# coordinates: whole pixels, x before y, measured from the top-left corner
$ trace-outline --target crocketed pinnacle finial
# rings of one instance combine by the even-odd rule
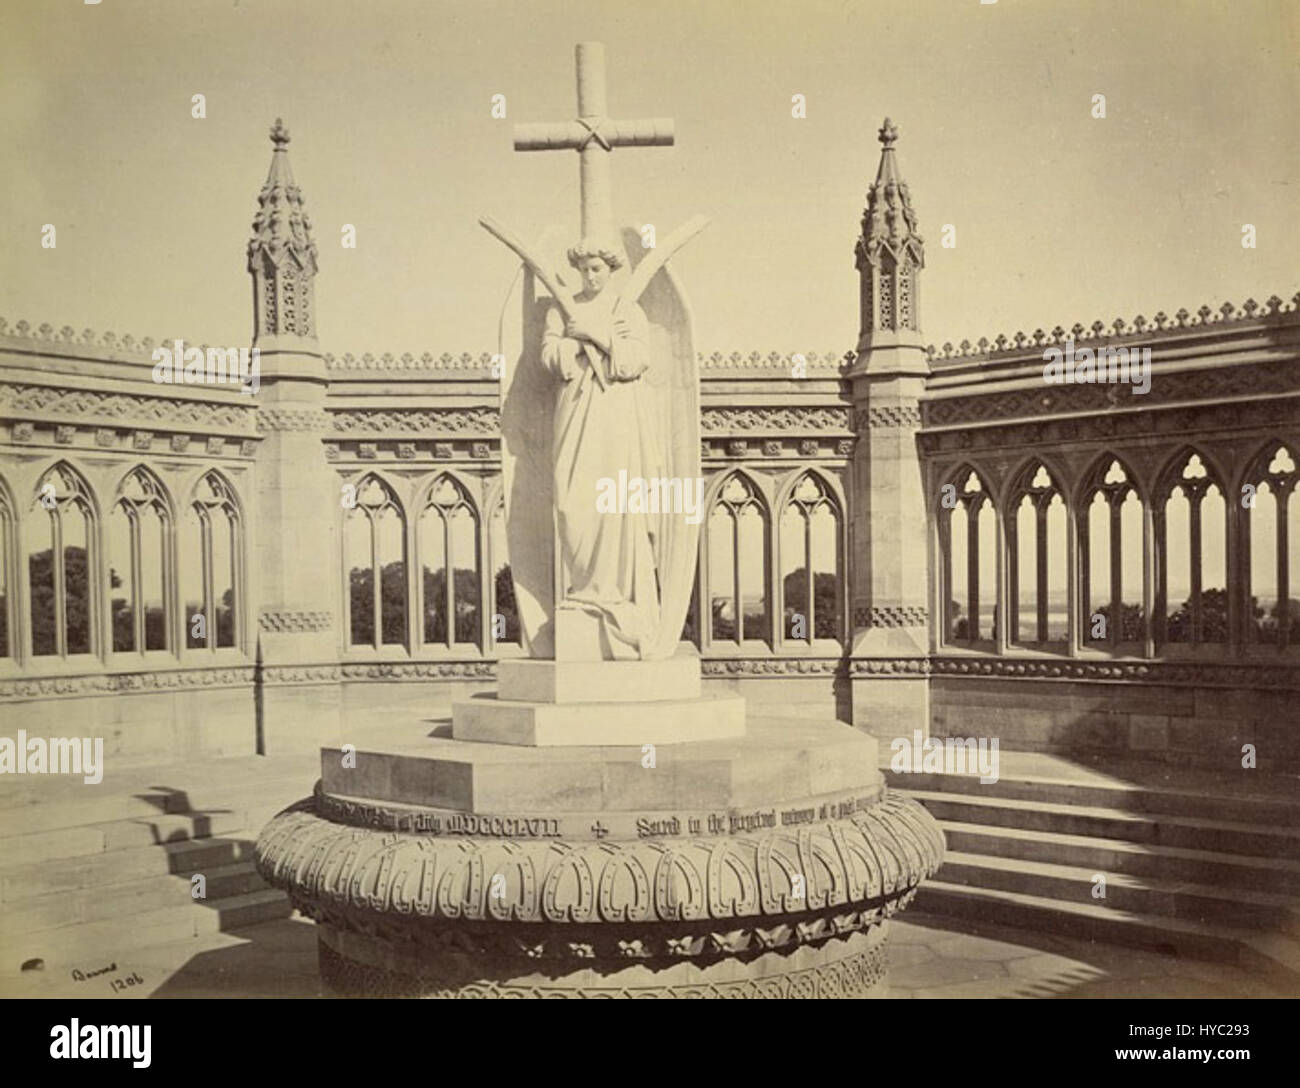
[[[277,117],[273,125],[270,130],[270,138],[277,150],[283,149],[290,141],[289,129],[285,126],[281,118]]]
[[[882,126],[878,132],[878,138],[885,150],[891,150],[898,137],[898,129],[890,119],[886,117]]]

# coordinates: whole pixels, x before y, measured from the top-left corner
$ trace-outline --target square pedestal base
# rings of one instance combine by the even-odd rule
[[[699,658],[687,656],[658,661],[557,661],[538,659],[500,660],[497,667],[498,692],[500,700],[546,703],[614,702],[625,703],[696,699],[701,693]]]
[[[453,736],[455,740],[529,746],[555,746],[574,745],[595,746],[660,744],[742,737],[745,732],[745,698],[731,695],[707,696],[690,699],[671,699],[637,703],[615,702],[549,703],[482,697],[453,705]]]

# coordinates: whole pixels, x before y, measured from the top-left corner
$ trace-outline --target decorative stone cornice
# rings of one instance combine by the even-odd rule
[[[27,699],[209,688],[250,686],[255,678],[253,666],[226,667],[122,673],[89,674],[0,680],[0,699]]]
[[[442,353],[438,355],[426,351],[418,356],[408,351],[399,355],[388,351],[378,355],[368,352],[358,356],[348,353],[339,354],[325,353],[323,358],[328,369],[342,371],[455,371],[480,372],[468,376],[484,376],[491,371],[494,355],[489,352]],[[751,351],[747,352],[697,352],[697,360],[701,370],[778,370],[788,374],[800,360],[810,370],[839,371],[851,365],[855,357],[855,352],[816,351],[783,353]]]
[[[936,656],[930,659],[930,672],[937,676],[990,677],[1011,679],[1138,683],[1173,686],[1300,690],[1300,664],[1276,664],[1264,662],[1178,661],[1084,661],[1076,659],[1044,660],[1018,658]]]
[[[256,419],[258,430],[262,432],[325,432],[330,429],[331,421],[330,414],[321,408],[265,407],[258,410]]]
[[[811,675],[840,675],[845,671],[842,658],[764,657],[732,658],[728,657],[703,657],[701,661],[701,675],[708,677],[771,677],[778,678]]]
[[[887,658],[883,657],[852,658],[848,664],[851,676],[932,676],[1049,681],[1119,683],[1182,687],[1300,690],[1300,663],[1195,661],[1085,660],[1064,658],[1048,659],[1010,656],[938,654],[926,657]]]
[[[915,405],[887,405],[858,409],[855,416],[856,427],[858,431],[912,428],[919,428],[922,422],[920,408]]]
[[[851,432],[851,413],[848,407],[815,406],[811,407],[757,407],[739,408],[705,407],[701,413],[701,430],[707,433],[754,433],[769,432],[783,434],[791,432],[820,432],[843,433]]]
[[[345,663],[341,669],[342,679],[348,681],[399,681],[408,682],[434,680],[490,680],[496,677],[496,661],[412,661],[403,662]]]
[[[1052,418],[920,432],[917,439],[925,454],[965,454],[970,451],[1004,452],[1018,447],[1068,444],[1075,453],[1091,443],[1112,445],[1118,440],[1164,437],[1180,447],[1187,444],[1187,436],[1195,434],[1198,444],[1204,444],[1215,431],[1252,433],[1261,428],[1294,424],[1298,414],[1295,398],[1278,394],[1267,400],[1204,403],[1178,406],[1158,411],[1119,412],[1072,418]]]
[[[1077,323],[1068,331],[1058,325],[1048,332],[1038,328],[1030,336],[1018,331],[1012,336],[999,335],[991,341],[982,337],[973,345],[965,339],[955,348],[949,341],[940,349],[930,344],[926,350],[931,359],[984,358],[1021,354],[1052,345],[1061,345],[1068,339],[1077,342],[1108,342],[1133,337],[1150,339],[1154,336],[1175,335],[1183,331],[1202,331],[1206,328],[1273,319],[1284,320],[1300,311],[1300,292],[1287,305],[1275,294],[1262,306],[1250,298],[1239,309],[1227,301],[1215,310],[1203,304],[1194,315],[1181,308],[1172,320],[1161,311],[1150,320],[1139,314],[1130,321],[1121,317],[1107,323],[1098,319],[1086,327]]]
[[[1143,415],[1166,404],[1182,407],[1191,401],[1216,401],[1231,397],[1300,393],[1300,382],[1293,362],[1284,360],[1243,365],[1158,373],[1153,374],[1149,392],[1135,397],[1124,384],[1087,384],[1041,385],[1025,389],[981,393],[977,384],[962,390],[960,394],[921,401],[923,424],[925,428],[1067,414],[1094,412],[1121,415]]]
[[[108,418],[119,421],[155,425],[169,424],[194,428],[215,428],[250,433],[254,432],[254,405],[135,395],[53,386],[0,383],[0,414],[7,417],[30,416],[58,419],[71,417],[77,420]]]
[[[259,628],[266,632],[296,633],[315,632],[329,630],[332,626],[332,617],[330,611],[266,610],[259,615]]]
[[[360,433],[382,435],[390,438],[394,433],[428,435],[432,433],[471,434],[498,437],[500,428],[499,410],[494,407],[470,407],[465,408],[415,409],[334,409],[330,411],[334,431],[340,433]]]
[[[854,610],[854,625],[880,628],[926,627],[928,621],[928,609],[924,606],[887,606],[883,607],[859,607]]]

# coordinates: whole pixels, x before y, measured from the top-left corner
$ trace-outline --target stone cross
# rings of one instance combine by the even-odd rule
[[[514,149],[518,151],[573,149],[580,153],[581,225],[583,237],[607,238],[612,234],[613,222],[611,187],[608,155],[616,147],[639,146],[671,146],[674,141],[672,120],[665,118],[634,121],[611,120],[607,116],[604,47],[600,42],[577,43],[575,51],[579,118],[570,122],[515,125]]]

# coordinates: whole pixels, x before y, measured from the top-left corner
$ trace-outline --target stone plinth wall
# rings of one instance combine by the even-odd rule
[[[937,737],[998,737],[1002,749],[1053,752],[1083,756],[1117,756],[1164,762],[1179,766],[1221,770],[1240,769],[1245,744],[1255,745],[1257,768],[1263,773],[1300,774],[1300,690],[1266,690],[1175,684],[934,676],[931,680],[931,733]]]

